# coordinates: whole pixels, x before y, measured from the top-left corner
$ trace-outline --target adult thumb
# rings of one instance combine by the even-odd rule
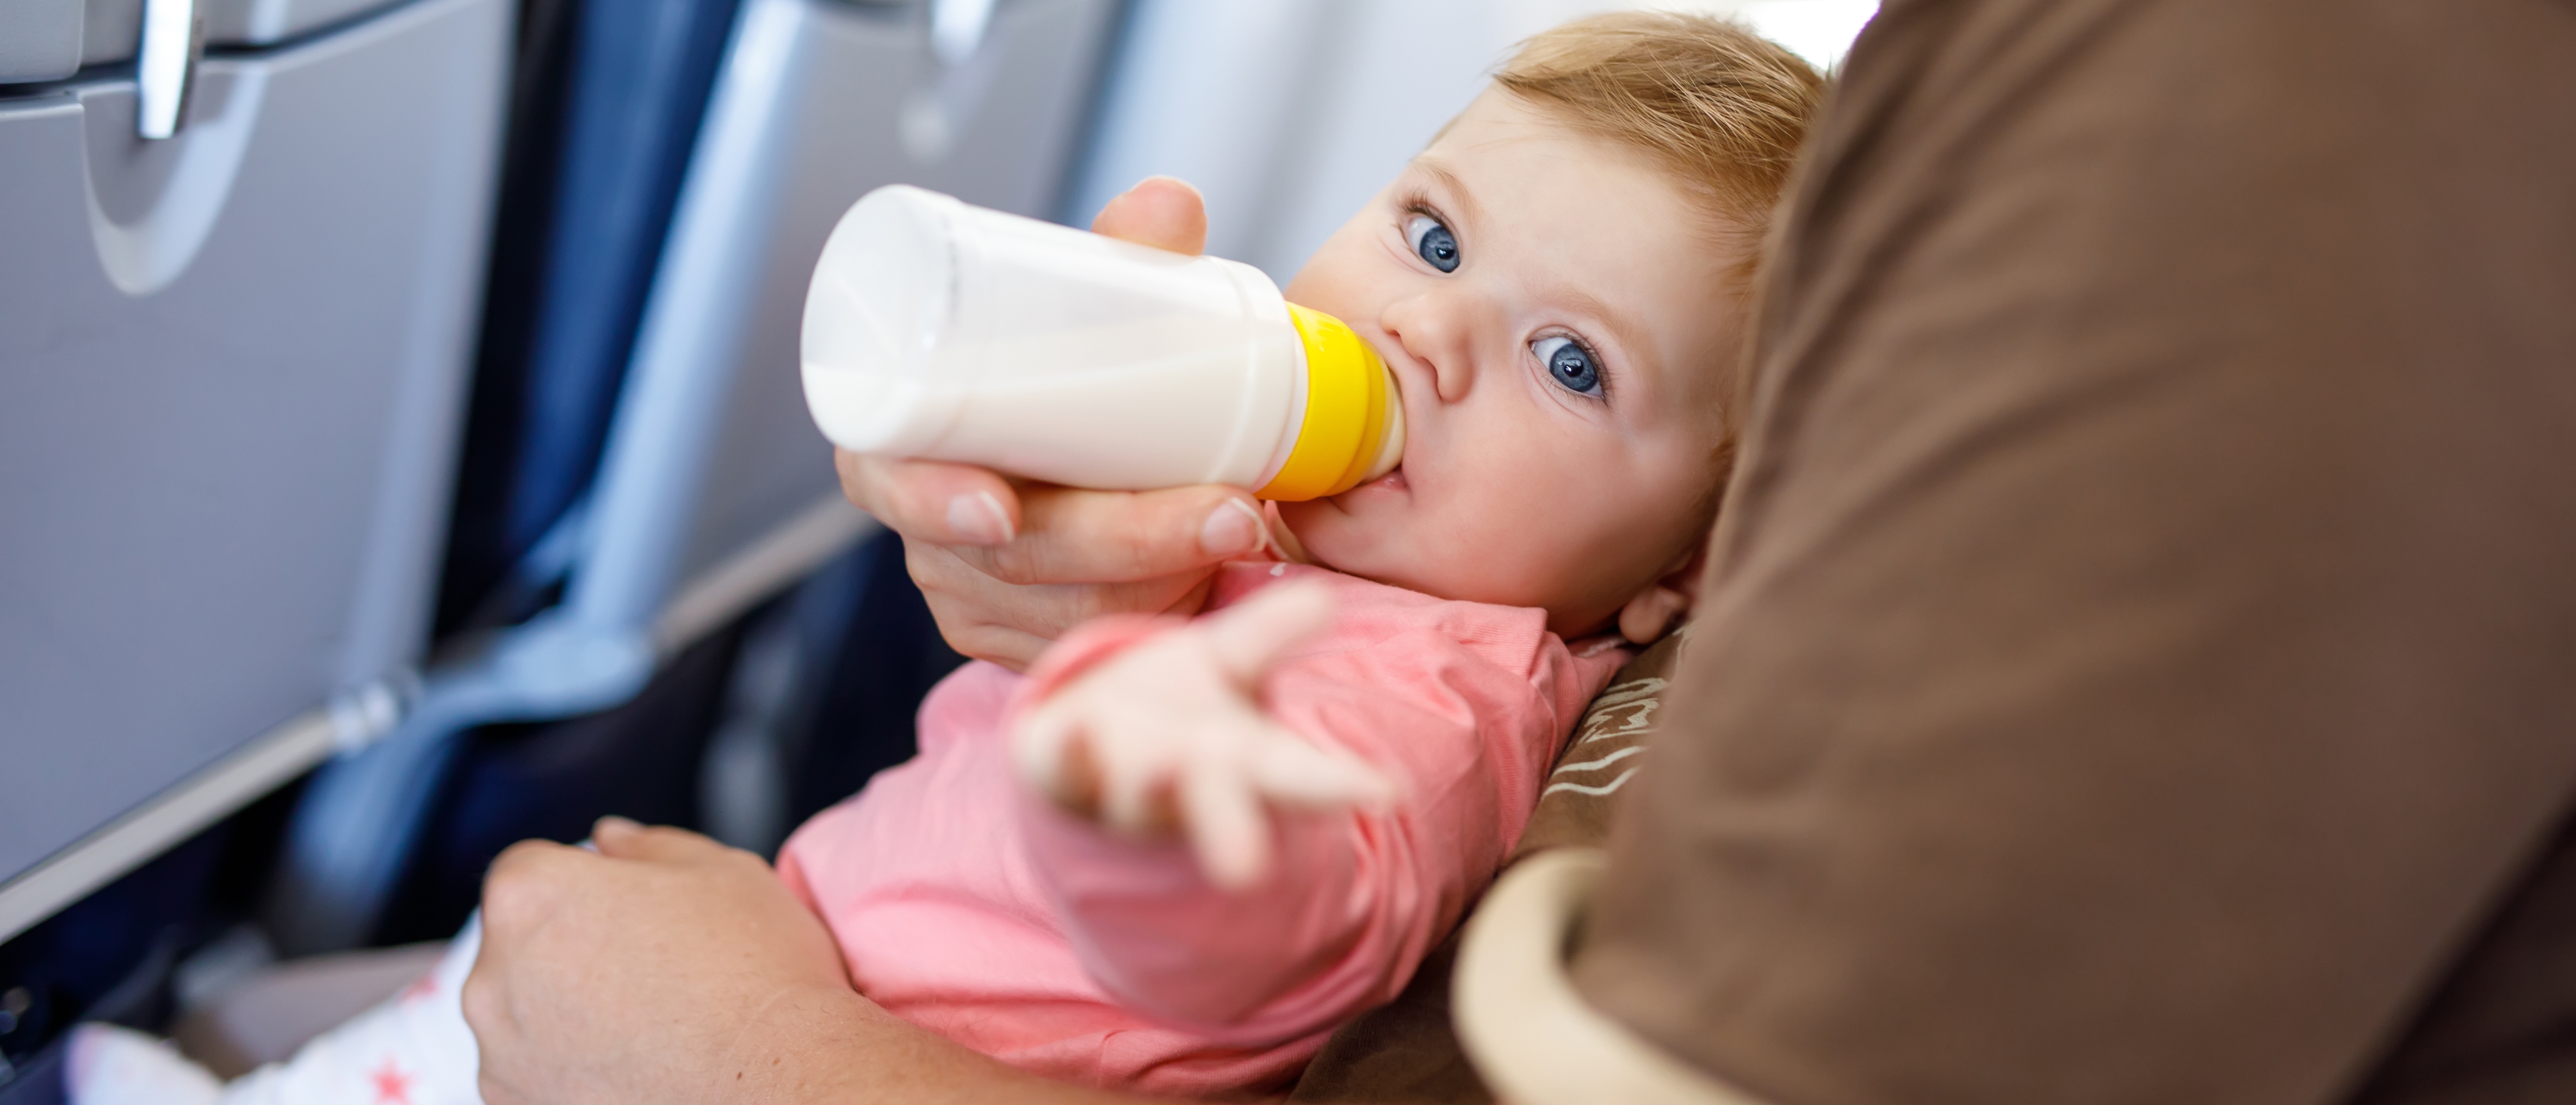
[[[1196,189],[1185,182],[1166,176],[1149,177],[1109,201],[1093,221],[1092,230],[1102,235],[1188,255],[1204,252],[1207,228],[1204,200]]]
[[[592,843],[596,851],[610,858],[670,863],[684,863],[720,857],[731,851],[726,846],[694,832],[665,826],[646,826],[626,818],[613,815],[599,819],[594,825]]]

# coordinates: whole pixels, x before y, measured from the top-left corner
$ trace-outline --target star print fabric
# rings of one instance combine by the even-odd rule
[[[165,1045],[124,1029],[85,1025],[76,1041],[67,1084],[69,1105],[481,1105],[477,1085],[479,1052],[461,1011],[460,990],[479,950],[479,922],[468,924],[435,970],[387,1001],[312,1040],[287,1061],[263,1067],[225,1086]]]

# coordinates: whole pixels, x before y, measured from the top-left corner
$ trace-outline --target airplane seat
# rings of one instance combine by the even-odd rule
[[[654,273],[738,4],[736,0],[646,0],[625,4],[540,0],[524,10],[511,144],[504,175],[481,333],[436,608],[438,639],[504,635],[557,601],[577,557],[584,498],[595,481]],[[603,805],[687,825],[694,812],[653,793],[687,787],[690,702],[708,699],[729,655],[721,630],[675,656],[632,703],[577,720],[534,775],[520,769],[552,723],[540,720],[464,727],[441,788],[418,792],[417,851],[381,877],[419,883],[437,858],[472,853],[497,832],[563,838],[560,821]],[[291,901],[271,905],[292,950],[433,936],[409,883],[388,883],[386,917],[396,930],[317,937]],[[677,704],[675,721],[636,727],[635,718]],[[482,850],[485,862],[509,839]]]
[[[0,1103],[41,1100],[40,1068],[61,1028],[82,1015],[150,1020],[167,999],[176,962],[247,905],[232,896],[258,873],[234,862],[277,807],[264,800],[337,749],[371,740],[394,713],[422,651],[481,281],[512,31],[510,0],[32,0],[0,6],[0,337],[0,710],[9,738],[0,777]]]
[[[43,597],[39,617],[0,620],[0,708],[15,726],[64,738],[14,743],[0,781],[0,1105],[43,1102],[58,1031],[85,1016],[165,1029],[166,1013],[238,982],[269,953],[235,924],[249,916],[289,955],[436,931],[505,837],[576,834],[570,814],[625,813],[701,825],[758,848],[909,750],[911,702],[951,665],[892,545],[838,495],[827,448],[803,412],[796,351],[805,279],[833,220],[864,191],[900,180],[1022,213],[1050,215],[1081,149],[1125,6],[1117,0],[658,0],[651,5],[511,0],[23,0],[0,15],[0,366],[0,470],[47,478],[0,482],[0,594]],[[204,55],[181,54],[195,85],[154,86],[135,59],[146,15],[206,6]],[[583,61],[612,38],[588,12],[640,9],[614,62]],[[668,80],[621,102],[594,82],[649,72]],[[134,140],[135,127],[180,102],[176,138]]]
[[[847,566],[859,587],[849,622],[870,631],[844,633],[815,680],[811,704],[799,728],[790,730],[781,761],[784,805],[761,830],[732,836],[730,841],[773,856],[784,834],[826,808],[854,795],[876,772],[910,759],[916,751],[914,716],[932,686],[966,661],[946,644],[907,569],[900,539],[890,534],[873,538]]]
[[[738,0],[647,0],[621,7],[566,0],[530,0],[522,14],[512,119],[465,435],[447,534],[434,628],[438,637],[521,622],[545,605],[541,590],[559,581],[569,549],[537,546],[578,502],[594,477],[653,272]]]
[[[592,818],[610,812],[750,833],[737,841],[772,846],[788,823],[780,787],[835,775],[784,773],[784,755],[830,758],[849,747],[832,734],[794,748],[712,743],[755,673],[732,670],[752,624],[795,605],[807,630],[905,657],[944,654],[922,615],[894,627],[845,628],[855,612],[901,608],[910,586],[843,589],[850,606],[815,614],[829,572],[874,526],[840,497],[827,446],[803,409],[798,347],[804,290],[823,239],[848,203],[883,183],[912,182],[1025,214],[1051,214],[1079,153],[1123,6],[1116,0],[740,0],[723,22],[704,13],[732,0],[659,0],[681,14],[654,20],[672,39],[722,30],[702,108],[678,95],[615,91],[639,81],[662,87],[688,72],[692,51],[623,28],[624,64],[596,64],[602,34],[578,19],[550,235],[525,345],[486,344],[477,412],[515,415],[515,432],[476,427],[477,448],[509,451],[521,474],[484,483],[501,493],[459,506],[487,530],[458,527],[441,608],[457,631],[394,735],[318,774],[298,812],[266,921],[284,951],[301,954],[452,931],[493,853],[524,835],[577,839]],[[603,214],[655,201],[651,166],[678,156],[667,224]],[[603,428],[549,405],[583,393],[607,412]],[[894,713],[874,726],[909,732],[910,700],[862,697]],[[646,137],[690,111],[701,121],[687,142]],[[499,549],[519,558],[482,594]],[[621,285],[612,278],[630,263],[650,276]],[[686,708],[643,709],[646,696]],[[623,142],[585,135],[605,125]]]
[[[650,824],[702,827],[696,776],[721,708],[742,635],[739,623],[711,633],[672,658],[635,698],[605,711],[560,721],[487,725],[462,735],[444,786],[424,810],[414,849],[391,887],[379,920],[364,942],[371,947],[443,939],[456,933],[479,902],[482,874],[498,853],[522,839],[583,840],[597,818],[613,812]]]
[[[205,941],[213,922],[247,903],[224,900],[219,888],[236,855],[227,826],[182,843],[0,946],[0,1044],[1,1104],[50,1105],[55,1098],[48,1070],[56,1057],[47,1045],[78,1020],[100,1020],[143,1027],[164,1024],[179,1003],[172,977],[179,959]]]
[[[445,803],[372,942],[388,946],[291,960],[194,996],[169,1031],[182,1050],[227,1077],[291,1055],[305,1040],[387,998],[431,968],[477,899],[482,867],[497,850],[530,836],[578,840],[598,810],[610,809],[658,823],[697,824],[731,843],[770,855],[794,825],[856,792],[874,772],[909,758],[913,751],[912,713],[931,685],[964,660],[946,648],[904,567],[899,539],[880,534],[688,656],[632,704],[561,727],[591,727],[583,736],[493,741],[466,756],[499,760],[491,767],[461,765],[455,776],[464,795]],[[573,745],[605,743],[655,710],[686,716],[664,725],[661,737],[715,730],[701,741],[706,768],[693,795],[661,784],[657,794],[614,791],[637,780],[567,772],[587,759]],[[726,746],[759,756],[757,798],[727,800],[726,777],[744,774]],[[575,812],[544,814],[549,803],[565,803]]]

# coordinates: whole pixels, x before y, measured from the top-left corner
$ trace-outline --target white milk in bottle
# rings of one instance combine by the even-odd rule
[[[803,382],[811,414],[830,441],[855,452],[971,463],[1030,478],[1090,488],[1145,489],[1213,482],[1248,487],[1261,497],[1294,501],[1335,494],[1393,469],[1402,455],[1403,419],[1392,375],[1372,349],[1337,319],[1289,303],[1257,268],[1214,257],[1190,257],[970,205],[934,192],[901,185],[875,189],[845,213],[827,241],[810,285],[802,329]]]

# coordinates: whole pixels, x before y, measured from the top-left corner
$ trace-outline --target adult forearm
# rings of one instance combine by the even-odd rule
[[[816,1105],[865,1101],[890,1105],[942,1105],[971,1102],[998,1105],[1107,1105],[1155,1100],[1052,1081],[1018,1070],[914,1026],[848,990],[815,988],[783,993],[745,1022],[725,1057],[728,1070],[710,1101],[733,1105]]]
[[[596,853],[536,842],[518,845],[497,860],[485,886],[484,941],[462,1000],[479,1046],[481,1096],[491,1105],[686,1105],[846,1101],[1064,1103],[1123,1100],[1019,1072],[899,1020],[851,989],[828,932],[758,858],[679,830],[647,829],[610,818],[595,829]]]

